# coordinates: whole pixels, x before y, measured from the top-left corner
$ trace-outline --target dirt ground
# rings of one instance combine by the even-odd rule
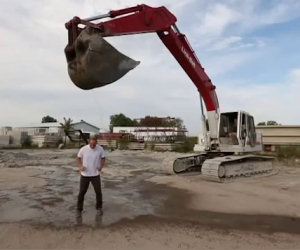
[[[144,151],[115,151],[107,153],[107,163],[101,175],[104,199],[104,214],[102,218],[95,214],[95,196],[91,187],[86,195],[82,220],[75,218],[76,201],[79,187],[79,175],[75,161],[77,149],[63,150],[45,149],[43,150],[0,150],[0,249],[137,249],[300,249],[300,168],[278,165],[278,174],[265,177],[245,178],[228,183],[216,183],[205,181],[199,174],[177,175],[172,174],[172,163],[175,158],[182,155],[178,153],[164,153]]]

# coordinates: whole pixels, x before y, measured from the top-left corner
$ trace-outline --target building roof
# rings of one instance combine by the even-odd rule
[[[94,128],[99,130],[100,128],[93,125],[83,120],[82,120],[79,122],[74,123],[71,125],[77,125],[81,123],[84,123]]]
[[[277,128],[281,129],[286,128],[300,128],[300,125],[256,125],[258,126],[254,126],[258,129],[272,129]]]
[[[59,122],[50,122],[46,123],[34,123],[23,126],[19,126],[16,128],[46,128],[55,127],[59,127],[61,126]],[[82,123],[84,123],[96,129],[100,129],[99,128],[83,120],[82,120],[79,122],[74,123],[71,125],[76,125]]]

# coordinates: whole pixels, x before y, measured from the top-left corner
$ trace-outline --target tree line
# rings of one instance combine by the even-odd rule
[[[120,114],[115,114],[110,116],[110,130],[112,131],[113,127],[147,127],[176,127],[181,129],[185,129],[183,122],[183,120],[179,118],[171,118],[167,119],[147,116],[139,120],[133,119],[129,117],[128,117],[122,113],[118,113]],[[60,123],[61,127],[65,130],[69,130],[72,129],[72,125],[73,121],[70,117],[68,119],[64,117],[64,122]],[[54,118],[48,115],[43,117],[41,122],[44,123],[59,122]]]
[[[282,125],[280,124],[275,121],[269,120],[271,121],[266,121],[260,122],[256,125],[261,126],[277,125]]]
[[[184,128],[183,120],[179,118],[171,119],[162,119],[162,118],[146,116],[146,117],[139,120],[133,119],[129,117],[128,117],[122,113],[118,114],[112,115],[110,117],[110,130],[112,131],[113,126],[114,127],[120,126],[131,127],[171,127]]]

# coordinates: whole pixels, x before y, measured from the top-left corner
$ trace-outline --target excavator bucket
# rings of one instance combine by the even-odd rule
[[[103,38],[99,30],[92,27],[87,27],[81,31],[72,46],[68,45],[65,49],[65,53],[68,65],[68,73],[73,83],[78,87],[86,90],[104,86],[111,83],[115,82],[137,66],[140,62],[134,60],[121,53],[106,41]]]

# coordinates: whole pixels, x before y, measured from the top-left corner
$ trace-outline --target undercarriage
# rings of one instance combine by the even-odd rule
[[[247,177],[252,176],[272,173],[274,171],[273,162],[274,158],[272,157],[256,155],[225,155],[224,153],[216,152],[211,152],[209,153],[205,153],[178,158],[174,162],[173,167],[173,171],[177,174],[195,171],[201,172],[201,175],[206,179],[212,181],[220,182],[224,182],[230,180],[240,177]]]

